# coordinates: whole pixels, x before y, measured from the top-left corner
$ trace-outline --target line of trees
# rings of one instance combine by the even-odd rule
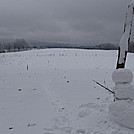
[[[100,44],[96,46],[97,49],[106,50],[117,50],[119,46],[117,45],[116,45],[109,43],[103,43],[105,44]]]
[[[25,40],[23,39],[16,39],[15,41],[1,42],[0,43],[0,53],[8,52],[12,52],[21,51],[28,50],[30,47],[29,43]]]
[[[109,50],[117,50],[119,46],[117,45],[112,44],[108,43],[98,44],[100,45],[89,46],[91,45],[87,46],[80,45],[78,46],[77,44],[73,45],[75,44],[59,43],[43,42],[39,43],[41,42],[36,41],[32,42],[28,42],[24,39],[17,39],[13,41],[0,41],[0,53],[9,52],[14,52],[28,50],[33,48],[38,49],[53,48],[72,48],[87,49],[94,49]],[[134,53],[134,42],[130,42],[129,44],[129,48],[128,52]]]
[[[116,45],[108,43],[103,43],[105,44],[100,44],[96,46],[96,49],[107,50],[116,50],[120,47],[117,45]],[[134,42],[132,40],[129,44],[128,48],[128,52],[133,53],[134,53]]]

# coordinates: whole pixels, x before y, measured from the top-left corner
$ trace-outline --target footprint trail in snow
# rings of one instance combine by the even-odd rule
[[[82,104],[79,106],[76,112],[76,113],[73,114],[72,112],[67,109],[67,105],[64,100],[62,100],[57,96],[55,92],[50,89],[46,89],[46,93],[49,99],[49,101],[51,105],[54,110],[52,121],[52,127],[50,128],[45,128],[45,133],[43,134],[85,134],[89,131],[88,128],[88,121],[87,123],[88,118],[87,117],[91,114],[92,114],[95,109],[99,110],[97,111],[105,109],[105,106],[97,105],[92,103]]]
[[[71,114],[67,108],[66,105],[66,103],[58,97],[54,91],[51,91],[51,89],[47,89],[45,90],[48,97],[49,101],[51,105],[54,110],[53,111],[53,115],[54,117],[52,119],[52,129],[48,129],[50,130],[49,132],[47,128],[44,129],[48,132],[45,132],[45,134],[52,133],[56,134],[57,131],[57,134],[63,133],[66,134],[71,134],[72,128],[70,127],[71,125]]]

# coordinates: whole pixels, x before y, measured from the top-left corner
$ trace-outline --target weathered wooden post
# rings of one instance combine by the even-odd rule
[[[118,58],[117,63],[116,69],[123,68],[125,68],[126,59],[127,57],[128,47],[130,43],[131,39],[132,27],[133,23],[134,11],[134,0],[133,0],[129,3],[127,11],[126,16],[124,27],[123,35],[120,41],[119,46]]]

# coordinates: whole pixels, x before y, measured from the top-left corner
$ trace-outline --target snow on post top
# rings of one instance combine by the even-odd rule
[[[134,0],[131,0],[129,4],[127,5],[132,6],[134,7]]]

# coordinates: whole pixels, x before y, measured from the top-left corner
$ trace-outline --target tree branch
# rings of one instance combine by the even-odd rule
[[[111,93],[115,95],[115,93],[111,90],[98,82],[94,80],[93,79],[94,82],[105,89]]]

